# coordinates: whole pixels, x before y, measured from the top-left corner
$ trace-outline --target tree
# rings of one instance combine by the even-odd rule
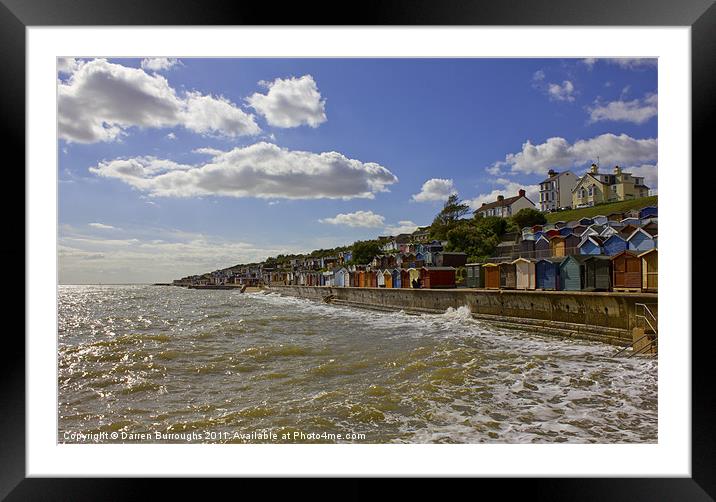
[[[454,227],[460,219],[470,211],[470,206],[461,202],[458,195],[454,194],[449,196],[442,209],[434,219],[430,228],[431,238],[439,240],[445,240],[450,229]]]
[[[534,225],[541,225],[546,223],[546,216],[541,212],[532,208],[526,208],[522,209],[511,217],[512,222],[520,229],[526,227],[530,227]]]
[[[358,241],[353,244],[352,249],[352,253],[351,264],[364,265],[369,263],[377,255],[381,254],[381,248],[378,241],[373,240],[371,241]]]

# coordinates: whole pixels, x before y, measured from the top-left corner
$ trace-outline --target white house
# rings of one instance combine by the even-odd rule
[[[535,204],[525,196],[525,190],[520,189],[517,196],[506,198],[502,195],[498,196],[496,201],[489,203],[483,203],[481,207],[476,210],[476,213],[485,216],[496,216],[505,218],[510,217],[525,208],[535,208]]]
[[[559,172],[550,169],[548,173],[548,178],[540,182],[540,197],[539,199],[541,212],[552,211],[560,208],[571,207],[572,203],[572,191],[578,181],[578,177],[569,171]]]

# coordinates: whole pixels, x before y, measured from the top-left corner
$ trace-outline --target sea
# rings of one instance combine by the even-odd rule
[[[60,286],[58,292],[58,443],[72,443],[656,443],[657,439],[657,359],[613,357],[618,347],[522,330],[498,328],[485,321],[473,319],[465,306],[441,314],[414,316],[402,312],[386,313],[327,304],[270,293],[217,290],[204,291],[168,286],[136,285]]]

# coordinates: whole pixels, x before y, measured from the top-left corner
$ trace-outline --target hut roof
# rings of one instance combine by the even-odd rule
[[[639,254],[638,255],[640,258],[651,253],[656,253],[658,252],[657,248],[653,248]]]
[[[625,240],[629,241],[634,237],[640,233],[642,233],[647,236],[647,237],[652,238],[657,234],[655,233],[653,234],[649,232],[643,228],[636,228]]]
[[[635,253],[629,250],[625,250],[611,257],[611,260],[614,260],[624,255],[627,255],[635,258],[639,256]]]
[[[539,260],[530,259],[522,257],[519,257],[511,262],[512,264],[516,264],[518,262],[522,262],[535,263]]]

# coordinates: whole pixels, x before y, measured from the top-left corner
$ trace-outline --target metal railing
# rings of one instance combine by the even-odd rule
[[[627,357],[630,358],[642,354],[648,353],[652,355],[656,355],[658,348],[658,319],[650,307],[658,304],[635,303],[635,319],[637,320],[635,328],[643,328],[646,333],[623,348],[618,351],[613,357],[617,357],[624,353],[629,349],[633,350]],[[638,349],[634,350],[634,347],[644,340],[648,340],[648,342]],[[651,331],[647,333],[647,327]]]

